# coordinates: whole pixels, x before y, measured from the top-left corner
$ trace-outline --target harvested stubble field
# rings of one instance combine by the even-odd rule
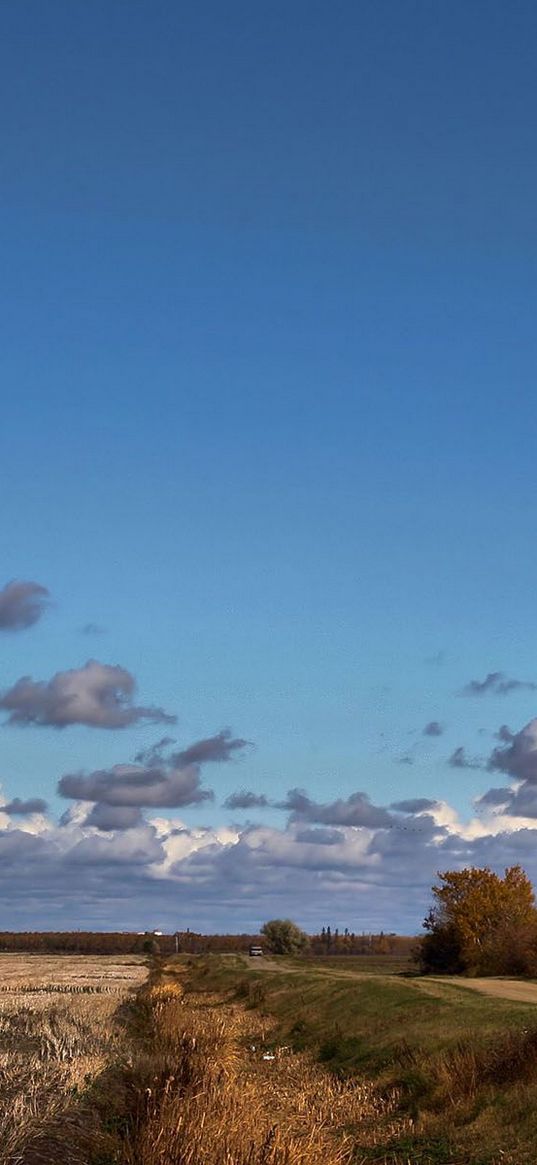
[[[242,959],[180,959],[154,963],[149,972],[141,959],[0,956],[0,1165],[370,1165],[534,1165],[537,1154],[537,1028],[532,1007],[490,1000],[436,979],[424,982],[300,963],[270,963],[261,971]]]
[[[88,1162],[95,1149],[105,1148],[107,1138],[89,1100],[91,1085],[125,1054],[125,1027],[118,1022],[118,1008],[144,981],[148,973],[143,959],[103,957],[47,957],[18,955],[0,955],[0,1165],[52,1165],[56,1162]]]
[[[310,1052],[274,1049],[275,1021],[217,994],[184,990],[182,978],[154,967],[149,983],[144,962],[131,959],[4,956],[0,961],[0,1165],[304,1165],[349,1165],[356,1160],[354,1128],[368,1126],[370,1144],[374,1144],[379,1118],[395,1137],[409,1119],[391,1115],[396,1098],[367,1084],[340,1080],[316,1063]]]
[[[147,975],[146,959],[136,956],[92,956],[13,954],[0,953],[0,993],[35,992],[40,991],[73,993],[78,990],[82,992],[109,993],[123,995],[131,989],[140,987]]]

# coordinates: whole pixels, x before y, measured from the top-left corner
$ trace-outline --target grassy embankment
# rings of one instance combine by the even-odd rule
[[[134,994],[146,971],[139,965],[117,966],[113,960],[57,959],[15,960],[10,980],[4,959],[4,990],[0,998],[0,1074],[2,1081],[2,1127],[0,1165],[151,1165],[411,1165],[533,1165],[537,1157],[537,1012],[533,1007],[480,996],[438,980],[407,979],[386,972],[393,964],[365,959],[251,962],[234,956],[156,961],[148,981]]]
[[[354,1165],[354,1139],[348,1129],[367,1119],[374,1131],[379,1110],[387,1117],[393,1104],[379,1100],[373,1088],[340,1082],[304,1054],[288,1055],[274,1073],[274,1061],[265,1061],[260,1051],[268,1034],[267,1020],[241,1005],[224,1004],[220,995],[188,993],[157,964],[150,969],[141,965],[106,959],[48,957],[29,960],[5,955],[0,961],[0,1064],[1,1096],[0,1165],[319,1165]]]
[[[274,970],[267,959],[262,968],[232,955],[226,958],[169,961],[166,968],[169,976],[177,972],[191,990],[218,992],[272,1018],[271,1042],[304,1049],[340,1076],[369,1081],[383,1097],[396,1093],[402,1123],[394,1138],[393,1109],[387,1122],[379,1109],[379,1132],[375,1145],[356,1128],[356,1161],[403,1165],[500,1165],[533,1165],[537,1157],[537,1009],[532,1005],[487,998],[437,979],[408,978],[387,974],[385,961],[375,972],[371,960],[308,961],[276,960]]]
[[[136,1104],[130,1108],[122,1140],[121,1155],[114,1159],[125,1165],[320,1165],[358,1165],[354,1129],[367,1123],[371,1144],[377,1143],[378,1116],[394,1133],[401,1128],[401,1118],[394,1114],[394,1097],[381,1098],[371,1085],[338,1080],[302,1052],[266,1061],[262,1054],[271,1025],[258,1014],[208,993],[182,995],[181,984],[167,981],[153,986],[138,999],[138,1015],[145,1013],[146,1047],[136,1058]]]

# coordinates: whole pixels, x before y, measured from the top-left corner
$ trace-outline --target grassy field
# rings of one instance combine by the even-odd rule
[[[124,1055],[125,1029],[117,1021],[118,1009],[134,990],[139,988],[148,974],[142,959],[103,957],[97,958],[0,955],[0,1165],[19,1165],[62,1162],[80,1165],[107,1153],[111,1141],[92,1103],[92,1086]]]
[[[190,960],[188,967],[189,980],[198,988],[204,985],[210,990],[231,991],[251,1006],[257,1006],[277,1019],[282,1040],[292,1038],[295,1045],[316,1047],[325,1060],[329,1059],[328,1043],[333,1047],[334,1066],[378,1072],[403,1059],[409,1061],[411,1052],[433,1056],[452,1047],[470,1030],[476,1045],[484,1046],[493,1037],[507,1028],[520,1031],[537,1022],[537,1010],[533,1005],[512,1003],[507,1000],[491,1000],[460,986],[437,979],[386,973],[385,967],[375,971],[356,960],[353,968],[346,967],[349,960],[339,960],[329,967],[325,960],[306,962],[288,959],[266,960],[263,969],[241,957],[229,956],[225,958]]]
[[[391,955],[369,955],[333,956],[322,956],[322,958],[311,958],[311,966],[317,970],[331,970],[366,973],[402,974],[415,972],[416,968],[415,964],[410,957],[395,954]],[[301,965],[308,961],[301,960]]]
[[[382,968],[376,973],[360,959],[351,968],[340,965],[348,960],[308,961],[266,960],[263,969],[240,957],[169,962],[168,975],[177,974],[198,993],[204,989],[270,1018],[273,1045],[289,1045],[300,1054],[307,1054],[344,1080],[356,1079],[375,1089],[380,1102],[397,1096],[396,1106],[383,1114],[380,1106],[374,1134],[362,1120],[356,1128],[354,1161],[402,1165],[534,1165],[537,1155],[537,1010],[534,1005],[491,999],[437,979],[406,978]]]
[[[383,959],[249,960],[242,956],[183,957],[154,961],[150,969],[138,958],[0,955],[0,1165],[321,1165],[534,1165],[537,1155],[537,1007],[484,997],[440,979],[408,977]]]

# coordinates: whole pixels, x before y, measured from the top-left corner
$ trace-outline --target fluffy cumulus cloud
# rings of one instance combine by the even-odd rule
[[[295,835],[296,841],[302,844],[323,845],[335,845],[344,842],[345,838],[344,833],[340,830],[318,827],[309,827],[311,828],[298,829]]]
[[[147,768],[137,765],[117,765],[109,769],[95,771],[88,774],[78,773],[64,775],[59,782],[58,791],[64,797],[121,807],[129,806],[177,808],[213,799],[214,795],[211,790],[200,788],[201,777],[199,767],[192,765],[181,768]]]
[[[328,825],[379,828],[387,827],[393,824],[393,820],[387,809],[375,806],[364,792],[353,793],[346,799],[340,799],[326,803],[319,803],[309,798],[305,791],[298,789],[291,789],[285,801],[277,803],[277,807],[291,812],[291,821],[304,821]]]
[[[246,741],[236,737],[227,729],[201,740],[182,750],[166,753],[165,749],[174,741],[166,736],[150,748],[139,753],[134,764],[116,765],[109,769],[98,770],[88,773],[66,773],[59,780],[58,791],[61,796],[83,802],[91,802],[93,806],[86,821],[104,831],[128,829],[140,823],[142,808],[177,808],[201,804],[214,799],[213,791],[202,786],[202,765],[213,762],[228,763],[246,747]]]
[[[500,671],[489,672],[483,680],[474,679],[468,682],[462,690],[462,694],[468,696],[498,695],[502,697],[518,690],[537,690],[537,684],[533,682],[510,678]]]
[[[186,926],[208,929],[256,929],[265,918],[275,914],[290,915],[312,930],[328,919],[356,928],[416,931],[427,908],[431,885],[439,869],[486,863],[499,868],[518,860],[536,875],[537,829],[512,825],[494,833],[481,823],[479,832],[461,824],[449,806],[424,799],[399,803],[394,814],[385,810],[382,823],[331,826],[299,820],[293,808],[281,826],[261,825],[200,827],[161,814],[143,819],[137,806],[114,806],[100,801],[96,814],[87,802],[75,804],[59,823],[5,815],[0,818],[0,867],[4,874],[0,891],[5,917],[23,925],[62,926],[118,926],[139,930],[151,925],[167,929]],[[319,817],[314,800],[307,798],[309,815]],[[339,809],[328,816],[343,816]]]
[[[481,806],[500,807],[506,805],[514,791],[511,787],[494,787],[478,798],[476,803]]]
[[[174,762],[179,766],[212,762],[227,762],[247,746],[249,742],[240,738],[233,738],[230,729],[225,729],[215,735],[199,741],[184,750],[174,754]]]
[[[124,728],[142,721],[174,723],[176,718],[158,707],[137,705],[133,702],[136,686],[134,677],[123,667],[104,664],[92,659],[81,668],[56,673],[49,681],[36,681],[25,675],[0,696],[0,709],[8,713],[8,724],[50,726],[60,729],[76,724],[109,729]]]
[[[476,800],[472,818],[464,822],[447,802],[428,796],[405,796],[385,806],[374,802],[363,789],[325,801],[294,787],[277,801],[247,784],[227,797],[219,811],[221,824],[208,826],[196,823],[215,794],[204,782],[206,767],[226,766],[233,774],[237,762],[250,756],[248,741],[226,729],[184,746],[168,735],[135,754],[135,761],[87,771],[67,771],[59,780],[58,792],[71,803],[58,823],[49,816],[46,803],[39,797],[5,799],[0,808],[0,896],[5,924],[19,927],[178,928],[255,931],[268,916],[291,916],[310,930],[329,922],[354,929],[380,929],[416,933],[430,902],[430,888],[439,870],[486,864],[498,870],[518,861],[537,882],[537,718],[516,732],[502,725],[488,759],[473,759],[460,744],[448,762],[455,769],[475,768],[501,776]],[[133,678],[126,670],[90,661],[85,668],[59,674],[47,682],[22,681],[2,697],[1,707],[17,722],[55,725],[86,724],[122,728],[139,720],[169,720],[164,711],[135,705]],[[236,811],[266,811],[258,816],[237,823]],[[30,685],[25,698],[12,696],[20,684]]]
[[[498,735],[501,742],[493,751],[488,762],[488,768],[493,771],[499,771],[521,781],[537,782],[537,718],[531,721],[517,733],[511,733],[507,726],[502,726]]]
[[[438,808],[439,802],[426,798],[414,798],[391,803],[390,809],[407,814],[418,814]]]
[[[0,805],[0,813],[7,814],[13,816],[26,816],[34,814],[41,814],[46,812],[48,808],[48,804],[44,799],[36,797],[24,800],[17,797],[4,805]]]
[[[103,802],[93,804],[85,820],[85,824],[94,826],[101,831],[108,832],[133,828],[142,824],[143,820],[141,809],[136,806],[113,805]]]
[[[175,739],[169,736],[165,736],[148,748],[137,752],[135,762],[150,767],[158,766],[163,763],[170,763],[179,768],[184,768],[190,765],[201,765],[207,763],[225,763],[232,760],[249,746],[249,742],[243,739],[234,737],[230,729],[226,728],[211,736],[200,740],[182,750],[175,750],[167,755],[170,746],[175,743]]]
[[[0,631],[19,631],[30,627],[39,620],[48,606],[49,598],[49,593],[46,587],[34,581],[14,581],[6,584],[0,591]]]
[[[504,724],[496,735],[500,742],[493,750],[488,760],[487,769],[492,772],[499,772],[511,780],[511,784],[491,788],[478,798],[477,805],[480,812],[494,813],[497,820],[515,819],[520,822],[525,822],[531,830],[537,817],[537,719],[533,719],[518,732],[513,732]]]
[[[516,818],[537,819],[537,787],[525,781],[519,787],[504,789],[492,789],[480,799],[481,805],[496,805],[503,813]]]
[[[292,916],[308,928],[317,928],[328,920],[357,929],[419,930],[437,870],[486,863],[498,869],[518,861],[537,879],[537,803],[531,800],[528,785],[519,797],[520,780],[484,794],[475,819],[465,824],[447,804],[428,798],[411,798],[393,803],[390,807],[375,806],[362,791],[331,802],[320,802],[294,788],[279,805],[285,816],[279,824],[191,825],[169,813],[178,804],[196,813],[205,790],[201,787],[199,766],[188,762],[182,769],[172,767],[171,756],[192,755],[189,749],[170,755],[163,769],[146,771],[142,765],[71,775],[62,779],[62,792],[76,799],[58,823],[38,812],[43,803],[14,800],[0,808],[0,887],[4,918],[17,925],[143,928],[254,929],[275,913]]]
[[[162,844],[153,826],[143,823],[137,827],[116,834],[90,833],[79,837],[74,844],[65,851],[64,860],[67,867],[84,866],[95,871],[102,867],[109,870],[115,867],[142,868],[162,863],[164,855]]]

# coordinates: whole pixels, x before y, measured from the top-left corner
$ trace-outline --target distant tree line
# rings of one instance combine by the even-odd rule
[[[262,943],[260,934],[212,934],[206,935],[188,930],[177,933],[177,942],[179,953],[203,954],[208,953],[247,953],[250,946]],[[157,942],[162,943],[160,937]],[[172,942],[175,944],[175,937]]]
[[[65,953],[74,954],[107,954],[114,955],[143,954],[148,936],[122,932],[29,932],[0,932],[0,950],[6,952],[24,951],[28,953],[45,954]]]
[[[260,936],[244,934],[234,935],[206,935],[187,930],[172,934],[117,932],[0,932],[0,951],[8,952],[94,954],[126,955],[131,954],[158,953],[171,956],[178,949],[179,953],[198,954],[208,953],[247,952],[251,944],[260,942]]]
[[[159,953],[165,956],[178,952],[186,954],[227,953],[247,953],[251,945],[259,944],[271,950],[270,934],[205,934],[187,929],[173,933],[161,934],[149,931],[142,934],[131,932],[98,932],[82,931],[60,932],[0,932],[0,951],[8,952],[94,954],[126,955],[131,954]],[[327,925],[318,933],[308,937],[310,941],[294,943],[293,953],[336,956],[342,955],[390,955],[407,956],[416,939],[389,934],[356,933]]]
[[[262,945],[271,953],[323,956],[391,956],[405,959],[413,953],[423,972],[478,975],[516,975],[537,976],[537,908],[532,884],[521,866],[515,865],[505,870],[503,878],[488,868],[468,868],[438,874],[439,884],[432,887],[433,904],[424,922],[426,933],[422,940],[381,931],[375,934],[325,925],[319,933],[308,936],[288,919],[272,920],[264,925],[261,934],[204,934],[188,929],[166,934],[148,931],[142,934],[130,932],[0,932],[0,951],[8,952],[130,955],[149,953],[171,954],[246,953],[251,945]]]
[[[310,952],[315,955],[354,955],[388,955],[403,957],[408,957],[415,946],[415,938],[382,931],[378,933],[364,932],[356,933],[348,928],[342,929],[328,925],[322,927],[321,932],[310,937]]]

